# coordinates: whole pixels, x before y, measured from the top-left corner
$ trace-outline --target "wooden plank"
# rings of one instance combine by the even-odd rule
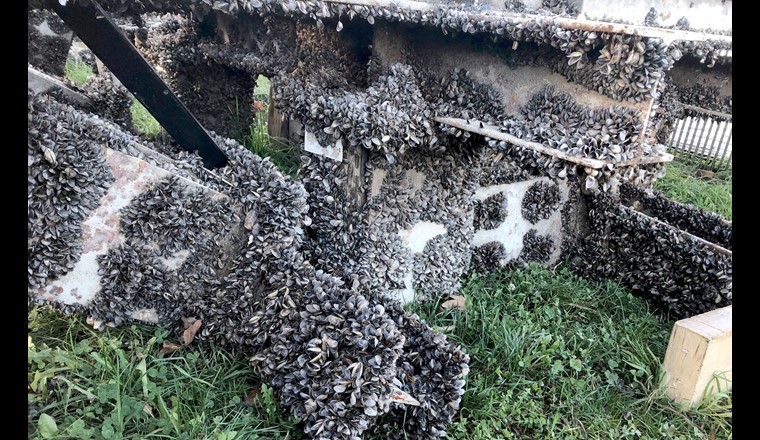
[[[28,66],[28,88],[32,90],[35,95],[53,89],[60,89],[63,95],[85,106],[89,107],[93,104],[89,98],[70,88],[60,80]]]
[[[277,110],[276,105],[273,87],[270,87],[268,112],[267,119],[267,128],[269,136],[275,141],[280,141],[289,139],[289,120],[286,119],[282,113]]]
[[[595,169],[600,169],[606,166],[608,162],[596,159],[584,158],[571,155],[563,151],[548,147],[536,142],[526,141],[509,134],[500,131],[497,127],[481,123],[477,121],[472,122],[457,118],[436,117],[435,121],[445,124],[467,131],[482,135],[487,137],[504,141],[520,147],[532,150],[545,155],[551,156],[577,164]]]
[[[677,229],[681,236],[689,240],[691,240],[704,245],[710,248],[716,252],[731,257],[732,255],[732,251],[725,248],[714,243],[710,242],[690,233],[674,227],[663,221],[639,211],[631,207],[621,205],[621,209],[627,210],[637,215],[642,216],[655,222]]]
[[[732,42],[731,36],[681,30],[660,28],[646,26],[606,22],[555,16],[548,16],[520,13],[515,13],[505,10],[495,10],[479,12],[472,12],[452,10],[452,14],[464,16],[470,20],[477,21],[491,22],[505,20],[515,24],[537,23],[554,25],[564,29],[574,29],[586,31],[632,35],[639,35],[644,37],[661,38],[667,43],[674,41],[702,41],[711,40]],[[401,8],[405,10],[424,12],[433,11],[438,5],[412,0],[326,0],[327,3],[333,3],[362,6],[370,6],[386,8]],[[732,57],[731,50],[719,54],[724,57]]]
[[[670,397],[680,403],[690,406],[698,404],[703,398],[718,391],[725,391],[732,388],[732,305],[676,322],[673,328],[662,368],[668,373],[667,392]]]
[[[699,107],[686,104],[681,104],[683,108],[711,115],[729,119],[732,119],[732,115],[725,113],[706,109]]]

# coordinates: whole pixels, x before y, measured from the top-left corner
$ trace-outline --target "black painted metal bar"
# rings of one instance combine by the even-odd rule
[[[200,123],[169,88],[121,31],[108,14],[95,0],[59,2],[59,0],[48,0],[48,4],[121,82],[145,107],[178,143],[184,149],[198,152],[203,159],[204,165],[209,168],[215,168],[227,164],[227,158]]]

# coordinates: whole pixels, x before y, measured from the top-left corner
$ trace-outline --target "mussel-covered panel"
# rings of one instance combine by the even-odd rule
[[[695,237],[673,225],[652,217],[620,203],[607,193],[587,198],[590,227],[590,233],[573,244],[571,260],[572,267],[582,274],[593,278],[617,280],[655,304],[660,306],[679,318],[688,317],[732,304],[732,257],[731,252]]]
[[[64,74],[64,68],[67,56],[72,43],[73,32],[66,25],[53,11],[36,9],[28,11],[28,63],[50,74],[61,76]]]
[[[202,323],[195,339],[201,343],[213,341],[250,356],[254,372],[274,389],[281,406],[303,420],[305,434],[318,439],[355,439],[377,424],[390,432],[431,439],[440,438],[459,406],[469,359],[460,348],[402,309],[401,305],[371,279],[357,276],[350,285],[333,275],[328,260],[320,270],[304,257],[304,238],[310,223],[305,186],[278,172],[272,163],[251,153],[232,140],[213,137],[230,159],[228,166],[209,172],[203,168],[200,157],[169,145],[150,145],[113,123],[57,101],[50,95],[29,96],[29,302],[49,302],[69,312],[78,311],[110,326],[133,320],[160,322],[180,332],[183,319],[195,318]],[[87,297],[72,291],[64,298],[58,289],[47,289],[83,266],[90,292]],[[415,417],[409,419],[397,396],[411,396]],[[100,146],[106,140],[110,148]]]
[[[656,218],[705,240],[732,251],[732,223],[717,214],[680,203],[668,198],[660,192],[649,189],[639,188],[629,184],[623,184],[620,188],[620,198],[622,203],[648,215]]]

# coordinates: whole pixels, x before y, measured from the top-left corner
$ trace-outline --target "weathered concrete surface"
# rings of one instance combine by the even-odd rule
[[[499,265],[503,266],[517,259],[523,250],[523,238],[531,229],[535,229],[537,234],[550,237],[554,245],[549,258],[546,264],[554,264],[560,259],[562,240],[562,221],[561,208],[568,198],[568,186],[563,182],[559,182],[560,198],[560,204],[549,217],[532,224],[522,216],[523,200],[528,189],[537,182],[552,182],[549,178],[542,177],[521,182],[483,187],[477,190],[475,194],[475,200],[482,200],[500,193],[505,195],[506,219],[495,228],[476,230],[472,242],[473,248],[492,242],[501,243],[504,247],[504,253]]]
[[[439,31],[401,30],[397,27],[379,22],[375,25],[373,47],[386,65],[411,59],[439,75],[443,76],[457,68],[468,70],[471,78],[496,90],[500,95],[506,114],[513,115],[519,112],[520,107],[526,104],[532,95],[548,84],[554,85],[557,89],[571,94],[578,102],[590,107],[602,109],[617,105],[637,109],[642,112],[642,119],[647,113],[653,98],[637,103],[617,101],[579,84],[571,82],[561,75],[542,65],[521,65],[513,68],[504,60],[508,53],[499,54],[479,49],[466,39],[441,38]]]
[[[42,300],[59,303],[87,305],[101,289],[98,258],[124,242],[124,237],[120,230],[120,210],[130,204],[134,199],[147,190],[156,182],[171,176],[169,172],[138,159],[108,148],[104,148],[104,155],[115,180],[101,199],[101,203],[84,222],[82,227],[83,247],[81,258],[70,272],[58,279],[53,280],[45,287],[28,292]],[[176,271],[187,256],[186,252],[179,251],[170,258],[165,259],[167,268]],[[180,177],[187,186],[203,191],[212,199],[227,198],[222,194]],[[136,318],[154,322],[155,311],[146,311],[134,314]]]

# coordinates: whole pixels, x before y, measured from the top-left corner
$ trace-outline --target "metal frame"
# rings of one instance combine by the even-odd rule
[[[177,142],[185,150],[198,152],[207,168],[214,168],[226,165],[228,158],[193,115],[169,88],[116,25],[108,13],[94,0],[86,2],[47,0],[48,4],[101,61],[145,107]]]

